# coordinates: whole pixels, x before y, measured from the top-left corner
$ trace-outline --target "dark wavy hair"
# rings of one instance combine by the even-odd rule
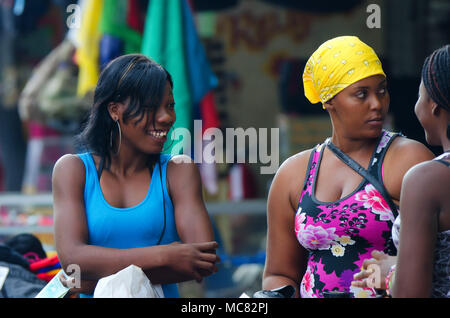
[[[144,117],[147,112],[152,111],[155,113],[160,104],[163,97],[165,86],[167,82],[173,87],[173,83],[171,75],[160,65],[151,59],[141,54],[127,54],[119,57],[113,60],[104,68],[99,77],[94,95],[93,105],[90,111],[89,116],[82,131],[76,138],[76,142],[79,148],[83,151],[87,151],[97,155],[104,159],[107,167],[111,164],[111,153],[110,140],[112,135],[116,134],[116,125],[108,111],[108,105],[112,102],[122,102],[130,98],[129,104],[123,115],[123,122],[126,123],[131,119],[135,119],[138,124]],[[149,125],[150,118],[148,116],[146,125]],[[153,124],[155,119],[153,115]]]
[[[440,107],[450,112],[450,45],[448,44],[436,50],[426,58],[422,70],[422,80],[428,94],[433,101]],[[447,136],[450,140],[450,123],[447,128]]]

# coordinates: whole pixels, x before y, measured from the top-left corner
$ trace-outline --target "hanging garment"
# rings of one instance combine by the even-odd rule
[[[77,60],[79,67],[79,74],[77,94],[79,96],[83,96],[88,92],[95,89],[99,76],[99,45],[101,37],[101,33],[99,27],[100,19],[102,15],[104,0],[98,0],[96,1],[87,1],[83,7],[81,28],[78,35],[79,41],[79,46],[77,52]]]
[[[142,37],[141,32],[134,29],[133,27],[139,25],[142,18],[139,18],[137,3],[130,1],[106,1],[104,4],[99,27],[102,34],[106,34],[117,37],[123,41],[123,54],[139,53],[141,49]],[[131,27],[129,22],[131,22]]]
[[[192,125],[192,119],[193,97],[191,91],[190,77],[186,58],[183,7],[187,5],[185,1],[173,0],[166,1],[150,1],[148,8],[147,17],[144,31],[142,47],[142,53],[153,59],[164,67],[172,76],[174,83],[173,95],[176,103],[175,108],[177,119],[172,129],[185,128],[191,131]],[[171,152],[175,144],[170,144],[165,146],[166,151]],[[191,140],[183,140],[183,147],[188,147]]]

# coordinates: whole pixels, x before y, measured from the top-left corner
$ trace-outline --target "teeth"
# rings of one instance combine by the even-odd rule
[[[167,131],[150,131],[149,134],[154,137],[158,138],[162,138],[166,136],[167,135]]]

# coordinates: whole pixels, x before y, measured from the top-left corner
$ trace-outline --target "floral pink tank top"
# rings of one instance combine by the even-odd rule
[[[323,293],[329,291],[352,292],[354,297],[376,297],[375,290],[367,288],[363,289],[351,286],[353,275],[359,272],[364,260],[371,257],[372,249],[381,250],[393,256],[397,253],[391,237],[391,229],[396,216],[384,199],[371,183],[364,179],[354,192],[339,200],[332,202],[321,202],[314,196],[318,172],[325,144],[320,144],[312,151],[300,199],[295,217],[295,230],[298,241],[309,253],[307,268],[300,285],[300,295],[305,298],[318,297],[323,297]],[[385,154],[392,140],[399,134],[383,131],[369,164],[369,170],[382,184],[382,165]]]

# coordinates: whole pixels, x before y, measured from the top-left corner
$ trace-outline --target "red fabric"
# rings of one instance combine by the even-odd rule
[[[36,275],[38,278],[47,282],[48,282],[56,275],[44,273],[41,273]]]
[[[30,264],[30,269],[32,272],[36,272],[41,269],[45,267],[53,266],[59,262],[58,256],[56,254],[55,256],[49,257],[46,258],[36,262]]]
[[[209,93],[204,96],[201,102],[200,109],[201,107],[202,126],[203,130],[202,133],[204,133],[206,129],[210,128],[219,127],[220,123],[218,113],[216,108],[214,92],[210,91]]]
[[[53,136],[60,136],[61,134],[60,132],[47,126],[45,126],[36,122],[30,121],[28,123],[29,134],[31,139],[36,138],[48,137]]]
[[[127,15],[127,23],[131,28],[140,33],[143,33],[145,21],[145,18],[140,7],[139,2],[138,0],[128,0]]]
[[[191,0],[187,0],[187,2],[189,6],[192,13],[194,13],[194,9],[195,9],[192,1]]]

